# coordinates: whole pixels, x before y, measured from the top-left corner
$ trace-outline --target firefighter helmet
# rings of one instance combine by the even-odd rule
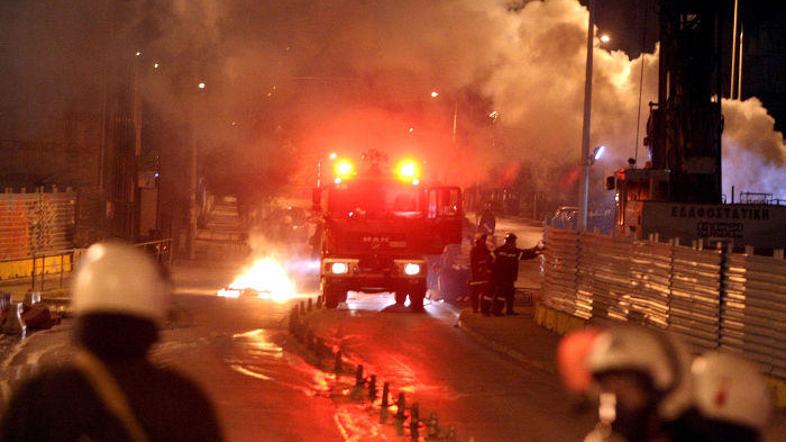
[[[164,318],[169,302],[169,293],[166,283],[154,261],[140,249],[121,242],[107,242],[95,244],[88,248],[80,262],[73,290],[72,305],[76,314],[104,313],[125,314],[159,322]]]
[[[695,359],[691,367],[694,385],[694,401],[699,412],[706,418],[750,427],[760,432],[764,430],[771,411],[771,406],[765,380],[756,367],[743,359],[726,353],[709,352]]]
[[[507,244],[514,244],[517,240],[517,235],[513,234],[515,233],[510,232],[505,235],[504,242]]]
[[[688,407],[691,399],[691,379],[688,375],[691,357],[685,348],[675,339],[650,329],[634,326],[620,326],[608,329],[599,334],[592,344],[586,363],[589,370],[595,378],[609,372],[638,372],[649,378],[660,397],[659,412],[662,417],[674,418]]]

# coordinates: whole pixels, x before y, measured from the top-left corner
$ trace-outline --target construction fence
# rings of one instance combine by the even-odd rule
[[[20,192],[14,192],[8,189],[0,193],[0,260],[14,259],[32,256],[36,251],[67,249],[73,247],[75,227],[75,210],[77,202],[77,193],[69,189],[61,192],[55,187],[47,192],[42,188],[29,192],[24,189]]]
[[[783,250],[776,250],[773,256],[756,256],[750,248],[744,253],[735,253],[719,244],[709,250],[702,242],[695,242],[689,246],[680,245],[678,241],[662,242],[654,235],[647,242],[593,232],[582,232],[546,227],[545,237],[547,246],[544,256],[544,287],[542,303],[547,307],[594,324],[625,322],[637,323],[679,334],[697,352],[718,349],[736,352],[759,365],[763,373],[786,380],[786,261],[783,257]]]

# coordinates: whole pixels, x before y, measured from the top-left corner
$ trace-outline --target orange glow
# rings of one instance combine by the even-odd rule
[[[418,163],[410,159],[406,159],[401,161],[397,164],[395,168],[395,172],[399,179],[403,181],[409,182],[413,182],[413,183],[417,180],[419,183],[420,173],[420,169]]]
[[[297,296],[297,291],[295,285],[286,272],[283,266],[273,258],[269,257],[256,259],[252,265],[241,273],[226,289],[222,289],[217,292],[217,296],[237,298],[243,291],[252,290],[256,292],[261,299],[270,299],[275,302],[282,303]]]
[[[355,169],[353,164],[349,160],[343,159],[336,162],[334,169],[337,178],[344,179],[348,178],[355,173]]]

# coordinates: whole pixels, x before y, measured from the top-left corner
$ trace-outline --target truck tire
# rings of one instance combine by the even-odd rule
[[[416,289],[411,292],[409,296],[410,296],[410,307],[413,312],[422,312],[424,309],[424,301],[426,290],[424,289]]]
[[[326,285],[323,290],[326,308],[336,308],[340,302],[346,301],[346,291],[343,291],[343,300],[342,297],[342,290],[332,286]]]

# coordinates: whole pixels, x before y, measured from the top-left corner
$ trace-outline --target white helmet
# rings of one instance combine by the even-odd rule
[[[625,325],[613,327],[604,331],[594,340],[586,361],[587,368],[594,375],[615,371],[634,371],[642,373],[651,379],[653,387],[665,395],[659,405],[659,413],[663,418],[674,419],[690,405],[691,393],[690,377],[688,373],[690,368],[691,356],[676,338],[642,327]]]
[[[713,351],[698,357],[692,365],[691,372],[694,379],[694,402],[700,413],[706,418],[738,424],[750,427],[761,432],[765,429],[771,410],[770,400],[765,380],[756,367],[747,361],[730,354]]]
[[[113,313],[126,314],[143,318],[158,323],[165,317],[169,302],[169,293],[168,288],[151,257],[139,249],[121,242],[95,243],[88,248],[79,263],[79,268],[73,289],[71,304],[76,314],[81,315],[92,313]]]

